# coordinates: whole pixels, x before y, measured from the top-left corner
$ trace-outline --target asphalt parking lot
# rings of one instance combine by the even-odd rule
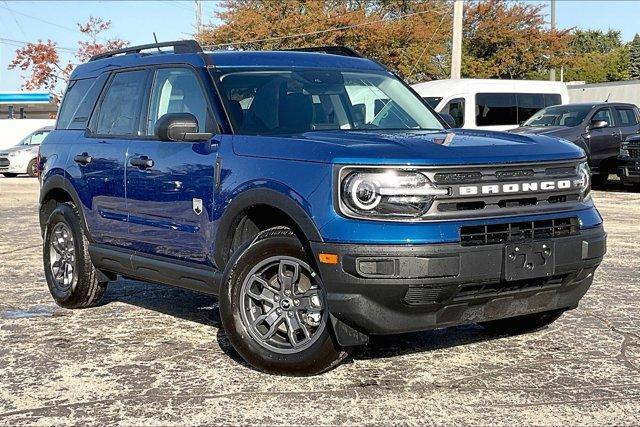
[[[257,373],[237,358],[220,326],[216,299],[175,289],[126,280],[111,283],[100,307],[73,311],[58,308],[49,295],[42,270],[41,241],[37,219],[37,179],[0,179],[0,424],[253,424],[549,424],[614,425],[640,423],[640,192],[625,192],[613,185],[606,191],[594,192],[609,235],[608,253],[592,287],[577,310],[568,313],[546,330],[514,337],[490,335],[478,327],[464,327],[378,339],[335,370],[314,378],[283,378]]]

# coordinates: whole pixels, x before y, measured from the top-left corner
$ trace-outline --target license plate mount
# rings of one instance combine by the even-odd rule
[[[547,242],[533,242],[529,243],[510,244],[505,246],[504,280],[511,281],[538,278],[551,276],[554,272],[555,266],[555,252],[553,243]]]

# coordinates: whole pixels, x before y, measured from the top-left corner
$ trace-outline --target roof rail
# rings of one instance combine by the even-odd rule
[[[318,47],[309,47],[289,49],[283,49],[286,51],[316,52],[337,55],[345,56],[362,58],[363,56],[358,52],[350,48],[343,46],[320,46]]]
[[[192,53],[199,53],[203,51],[197,40],[180,40],[178,41],[173,41],[134,46],[110,51],[92,56],[89,60],[89,62],[107,58],[122,54],[132,54],[139,53],[144,50],[157,49],[164,47],[173,47],[173,53],[177,54]]]

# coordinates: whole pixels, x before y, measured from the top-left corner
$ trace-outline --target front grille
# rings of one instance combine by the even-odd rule
[[[404,300],[408,305],[416,306],[434,304],[445,304],[452,301],[456,302],[460,301],[486,297],[494,297],[510,293],[534,291],[551,288],[561,285],[569,275],[565,274],[541,278],[515,281],[504,281],[485,283],[473,283],[461,285],[410,285],[405,295]]]
[[[0,167],[8,167],[10,164],[9,160],[5,158],[0,158]]]
[[[556,286],[561,284],[568,275],[558,275],[544,278],[513,281],[509,282],[505,281],[495,283],[473,284],[462,285],[454,297],[454,300],[458,300],[469,299],[488,296],[493,296],[513,292],[518,292],[541,289]]]
[[[628,150],[630,158],[640,158],[640,147],[638,148],[629,148]]]
[[[545,220],[541,220],[500,224],[491,224],[471,226],[464,226],[460,228],[461,245],[465,246],[475,246],[527,241],[563,237],[573,235],[579,233],[579,224],[576,217]]]

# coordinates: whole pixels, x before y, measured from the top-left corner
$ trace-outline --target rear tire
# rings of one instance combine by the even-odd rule
[[[18,176],[18,174],[16,173],[2,173],[2,175],[3,175],[7,178],[13,178]]]
[[[598,174],[592,175],[591,180],[592,178],[592,187],[598,189],[596,188],[601,188],[605,186],[608,182],[610,173],[609,175],[609,173],[608,172],[600,173]]]
[[[99,273],[92,264],[88,251],[89,243],[82,226],[75,206],[69,203],[58,204],[47,220],[44,237],[43,256],[45,275],[50,292],[56,303],[62,307],[70,309],[88,307],[95,305],[99,302],[106,289],[106,282],[98,282]]]
[[[486,329],[494,333],[518,334],[536,331],[549,325],[559,318],[563,314],[564,310],[557,310],[540,313],[537,313],[510,318],[500,319],[490,321],[479,324]]]
[[[32,159],[29,163],[27,167],[27,173],[29,177],[36,177],[38,176],[37,163],[37,159]]]
[[[251,242],[240,247],[229,263],[220,294],[220,310],[222,323],[232,345],[244,360],[258,370],[274,374],[304,376],[319,374],[337,366],[349,353],[340,348],[332,335],[327,309],[320,279],[311,267],[304,247],[291,230],[283,227],[277,227],[262,232]]]

